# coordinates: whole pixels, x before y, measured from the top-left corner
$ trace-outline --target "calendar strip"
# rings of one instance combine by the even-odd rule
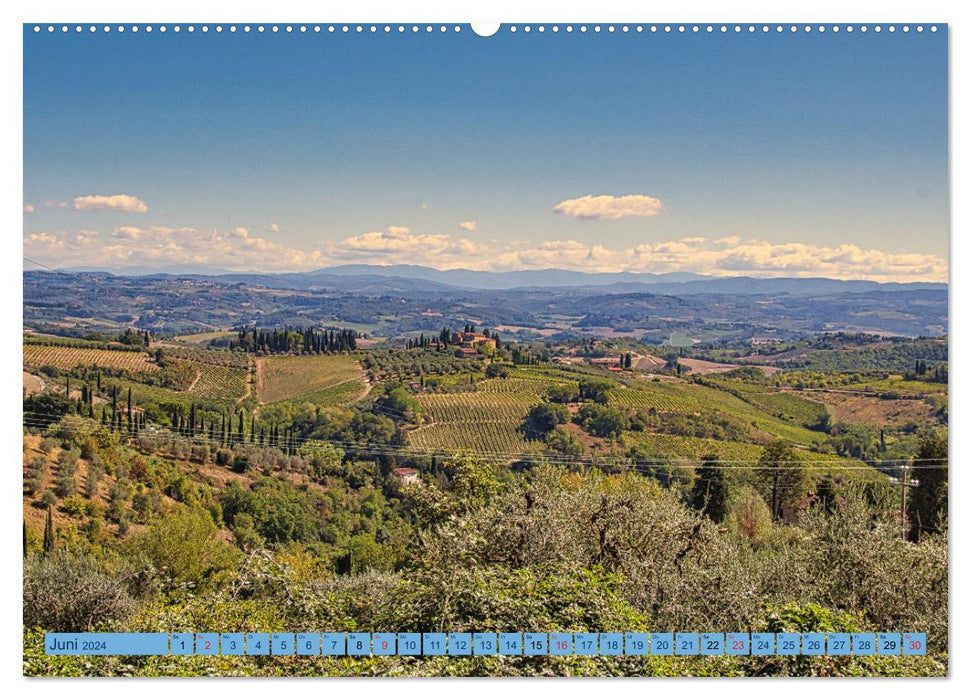
[[[926,654],[926,633],[910,632],[850,633],[828,632],[791,633],[687,632],[443,632],[414,633],[319,632],[281,633],[46,633],[44,650],[48,655],[151,656],[163,655],[328,656],[618,656],[921,656]]]

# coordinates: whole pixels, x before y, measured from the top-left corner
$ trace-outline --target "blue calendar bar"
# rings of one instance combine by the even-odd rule
[[[773,656],[875,656],[922,656],[927,654],[927,633],[907,632],[854,633],[790,632],[769,633],[711,632],[506,632],[396,633],[392,632],[214,633],[46,633],[45,652],[50,655],[150,655],[349,656],[489,656],[494,655],[517,656],[625,655],[630,656]]]
[[[169,655],[169,635],[165,633],[46,633],[44,651],[49,655]]]

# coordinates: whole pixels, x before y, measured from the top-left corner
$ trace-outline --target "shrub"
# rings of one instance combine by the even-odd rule
[[[23,617],[25,626],[60,632],[82,631],[99,628],[107,623],[123,621],[136,609],[136,602],[125,583],[128,577],[109,574],[96,558],[63,550],[56,550],[44,556],[35,556],[25,561],[23,577]]]
[[[761,495],[753,489],[746,487],[741,490],[736,497],[728,516],[729,526],[753,544],[761,544],[772,530],[772,518],[769,509]]]
[[[526,428],[528,433],[545,435],[561,424],[566,423],[569,419],[569,410],[564,406],[559,404],[543,403],[531,408],[526,417]]]
[[[485,370],[485,376],[490,379],[495,378],[507,378],[509,375],[509,369],[504,365],[496,363],[490,363]]]
[[[249,457],[245,455],[236,455],[233,460],[232,470],[236,473],[241,474],[245,473],[249,468],[250,464]]]
[[[209,512],[200,508],[181,510],[158,521],[146,531],[135,536],[128,544],[129,553],[143,555],[159,570],[178,582],[203,586],[225,578],[234,567],[237,553],[218,537],[218,530]]]
[[[61,504],[60,509],[67,514],[76,517],[84,516],[88,514],[88,502],[85,500],[77,496],[71,496],[71,497],[64,499]]]
[[[619,437],[623,431],[629,429],[630,424],[626,415],[618,409],[605,407],[597,404],[585,404],[578,413],[578,422],[591,434],[598,437],[613,438]]]

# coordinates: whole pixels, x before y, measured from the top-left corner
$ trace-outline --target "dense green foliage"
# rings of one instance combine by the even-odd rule
[[[333,675],[943,675],[947,669],[947,388],[916,362],[913,376],[795,372],[767,376],[754,366],[716,375],[678,377],[677,369],[607,369],[571,361],[578,356],[602,357],[654,351],[632,341],[561,346],[502,343],[495,359],[445,350],[445,342],[420,336],[405,349],[366,349],[350,356],[281,345],[295,356],[253,357],[243,352],[174,345],[124,353],[165,376],[191,372],[191,390],[160,387],[122,369],[117,376],[82,366],[41,371],[42,389],[24,398],[24,673],[62,675],[326,674]],[[931,654],[926,658],[644,658],[106,659],[44,657],[40,650],[43,630],[107,630],[301,631],[306,630],[464,631],[551,630],[927,631]],[[856,401],[878,418],[855,422],[843,401]],[[851,352],[845,338],[811,352]],[[891,481],[914,458],[907,487]],[[328,393],[349,385],[345,399]],[[548,363],[554,353],[572,362]]]
[[[410,675],[712,675],[939,675],[946,670],[947,564],[945,535],[929,535],[916,544],[900,539],[891,507],[851,488],[840,491],[833,511],[810,509],[796,529],[764,523],[756,534],[733,524],[721,531],[648,478],[632,475],[609,476],[541,466],[514,478],[478,462],[456,462],[443,489],[427,483],[405,497],[417,531],[397,560],[375,560],[362,572],[338,576],[306,549],[290,546],[228,557],[212,549],[204,516],[172,513],[149,531],[148,540],[132,539],[123,565],[110,557],[76,550],[55,560],[31,554],[25,570],[25,618],[29,629],[201,629],[213,631],[294,631],[327,629],[405,631],[724,629],[754,631],[928,630],[930,653],[926,658],[834,657],[758,658],[477,658],[301,659],[193,658],[97,659],[44,657],[38,651],[41,638],[29,630],[25,637],[25,673],[64,675],[113,673],[122,667],[134,675],[248,673]],[[183,566],[175,573],[172,558],[158,560],[158,545],[187,537],[200,541],[177,550]],[[56,609],[37,606],[44,595],[59,600]],[[279,494],[265,498],[270,513]]]

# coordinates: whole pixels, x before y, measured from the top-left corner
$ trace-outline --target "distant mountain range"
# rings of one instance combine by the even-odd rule
[[[765,336],[793,339],[818,333],[840,331],[913,336],[946,334],[948,319],[948,288],[942,284],[892,284],[824,279],[774,279],[701,277],[696,275],[583,274],[556,270],[498,273],[407,267],[346,266],[303,273],[259,274],[248,273],[119,275],[105,272],[68,272],[28,271],[24,273],[24,325],[32,328],[83,334],[92,330],[125,328],[129,325],[159,333],[186,333],[256,324],[266,327],[317,325],[354,328],[377,337],[392,338],[473,325],[497,329],[524,339],[624,334],[658,344],[688,338],[702,342],[746,339]]]
[[[221,283],[257,285],[286,289],[342,291],[361,294],[429,293],[464,290],[493,290],[497,291],[555,289],[620,294],[643,292],[681,296],[699,294],[774,294],[808,295],[850,292],[924,290],[947,290],[946,283],[919,282],[913,283],[883,283],[860,280],[841,280],[826,278],[771,278],[706,276],[690,273],[588,273],[557,269],[494,272],[459,269],[444,270],[412,265],[343,265],[308,272],[280,273],[233,272],[206,270],[161,271],[157,269],[135,268],[101,274],[158,278],[210,279]],[[64,272],[82,272],[78,269]]]

